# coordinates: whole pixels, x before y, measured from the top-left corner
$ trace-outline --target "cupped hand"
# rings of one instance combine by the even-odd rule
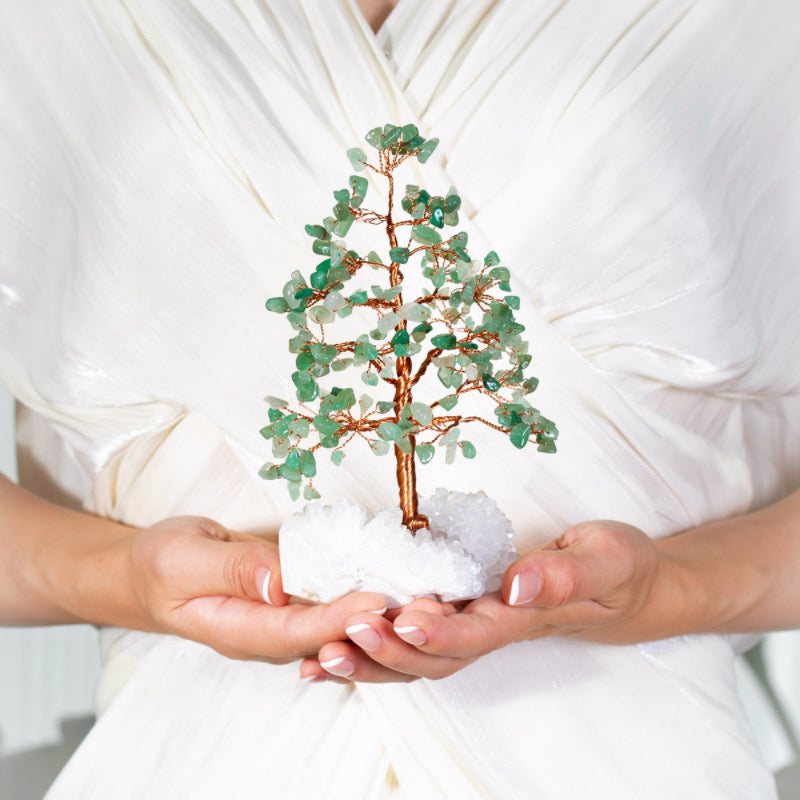
[[[134,592],[143,611],[144,621],[138,627],[175,634],[207,644],[228,657],[239,659],[257,659],[280,663],[316,654],[325,643],[346,638],[345,629],[348,619],[362,612],[375,618],[385,610],[384,597],[373,593],[350,594],[330,604],[305,605],[289,602],[289,596],[283,592],[277,545],[257,536],[230,531],[212,520],[199,517],[176,517],[161,522],[135,534],[129,546],[128,569]]]
[[[624,523],[602,521],[579,524],[539,549],[528,551],[506,571],[501,592],[485,595],[456,612],[452,606],[423,598],[382,619],[359,613],[348,619],[346,629],[350,642],[330,642],[320,650],[318,659],[306,659],[300,667],[303,677],[331,675],[357,681],[406,681],[421,677],[436,679],[447,677],[483,655],[513,642],[556,634],[571,635],[618,643],[641,640],[648,637],[636,619],[648,604],[661,559],[653,543],[642,531]]]

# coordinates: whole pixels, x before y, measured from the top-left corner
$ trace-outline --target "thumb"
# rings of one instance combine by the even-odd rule
[[[502,591],[505,602],[512,606],[555,608],[572,603],[589,600],[602,601],[613,593],[626,578],[629,567],[628,561],[620,551],[617,532],[613,527],[606,528],[601,525],[589,526],[585,524],[571,529],[557,540],[549,543],[541,549],[529,552],[509,567],[504,577]]]
[[[195,517],[181,534],[169,541],[166,551],[174,565],[171,570],[194,596],[220,596],[237,597],[260,601],[277,606],[287,604],[289,596],[283,592],[278,549],[277,545],[259,537],[228,530],[212,520]]]
[[[290,596],[283,591],[281,571],[277,548],[272,549],[265,546],[266,544],[231,542],[225,549],[225,558],[222,564],[223,583],[228,595],[261,600],[272,606],[284,606],[288,601]]]

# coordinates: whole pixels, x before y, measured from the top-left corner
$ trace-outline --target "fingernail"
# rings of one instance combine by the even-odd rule
[[[374,610],[370,610],[369,613],[372,613],[376,615],[381,616],[385,614],[387,610],[387,608],[385,604],[381,609]]]
[[[328,672],[339,677],[347,677],[353,674],[355,667],[352,661],[343,656],[324,662],[320,662],[320,666]]]
[[[532,571],[517,573],[513,578],[508,601],[509,605],[514,606],[522,605],[531,601],[539,594],[542,584],[542,577],[540,572],[532,570]]]
[[[365,650],[371,652],[380,648],[383,642],[382,638],[370,625],[362,623],[348,627],[345,631],[350,638],[360,647]]]
[[[260,592],[266,603],[273,605],[273,604],[269,596],[269,586],[272,569],[264,571],[263,569],[259,571],[257,578],[260,588]]]
[[[327,676],[325,675],[316,674],[312,673],[312,674],[305,676],[301,676],[301,679],[306,682],[320,682],[328,680]]]
[[[404,641],[416,646],[425,644],[427,641],[427,636],[423,630],[416,626],[400,626],[394,628],[395,633],[399,635]]]

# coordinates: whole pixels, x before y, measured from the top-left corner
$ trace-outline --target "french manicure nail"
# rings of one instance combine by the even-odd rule
[[[522,605],[531,601],[539,594],[542,584],[542,576],[540,572],[533,570],[525,572],[517,573],[513,578],[509,596],[509,605],[514,606]]]
[[[347,627],[345,631],[350,638],[361,648],[369,652],[375,651],[381,647],[383,640],[381,636],[368,624],[362,623]]]
[[[427,641],[427,636],[423,630],[416,626],[400,626],[394,628],[395,633],[399,635],[403,640],[413,645],[417,646],[425,644]]]
[[[384,605],[381,609],[371,610],[368,612],[380,616],[384,615],[386,613],[387,609],[386,605]]]
[[[266,571],[262,570],[259,571],[260,589],[261,594],[266,603],[273,605],[273,604],[269,596],[269,586],[272,569]]]
[[[332,674],[341,677],[347,677],[354,673],[355,667],[351,661],[345,657],[343,656],[320,663],[321,667]]]

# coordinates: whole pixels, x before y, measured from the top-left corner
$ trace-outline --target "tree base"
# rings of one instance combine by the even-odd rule
[[[284,591],[299,597],[320,602],[329,602],[352,591],[371,591],[384,594],[388,607],[401,606],[420,596],[435,595],[444,601],[471,599],[499,589],[504,571],[518,556],[513,544],[513,532],[510,522],[484,492],[469,494],[438,489],[432,497],[420,499],[420,511],[430,519],[430,529],[422,529],[413,534],[403,524],[400,508],[385,509],[370,519],[365,509],[342,500],[328,506],[317,500],[308,504],[302,513],[291,515],[280,529],[280,555]]]

